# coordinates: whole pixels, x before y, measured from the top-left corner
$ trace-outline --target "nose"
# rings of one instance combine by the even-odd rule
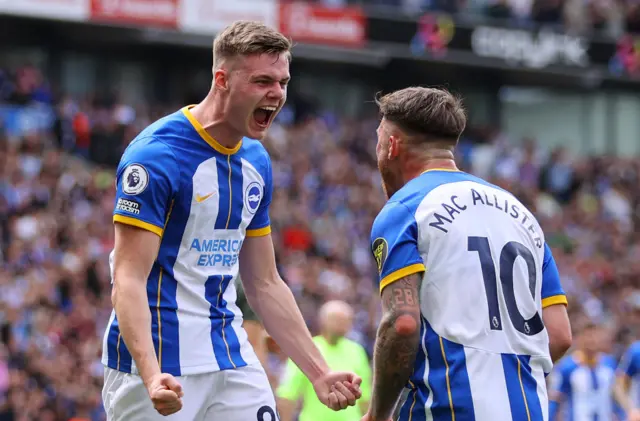
[[[286,97],[286,86],[282,86],[280,83],[276,83],[269,91],[267,95],[268,98],[274,100],[280,101],[284,98]]]

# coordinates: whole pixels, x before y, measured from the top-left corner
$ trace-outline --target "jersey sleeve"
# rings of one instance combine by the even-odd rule
[[[304,392],[304,383],[306,378],[300,369],[289,359],[287,363],[283,379],[277,389],[276,394],[279,398],[286,399],[292,401],[298,401],[302,396]]]
[[[379,286],[381,291],[388,285],[408,275],[425,271],[425,266],[418,249],[417,239],[418,233],[417,224],[414,217],[402,203],[391,203],[384,207],[374,222],[371,235],[372,252],[376,261],[379,275]]]
[[[273,189],[272,176],[272,168],[270,159],[267,154],[266,159],[267,162],[266,167],[265,174],[263,174],[264,183],[264,192],[263,197],[253,218],[247,227],[246,234],[247,237],[254,237],[268,235],[271,231],[269,213],[269,208],[272,198]]]
[[[629,348],[621,360],[618,366],[617,370],[618,374],[625,375],[628,377],[635,377],[639,373],[640,365],[640,344],[635,344]]]
[[[561,285],[559,272],[550,248],[546,243],[544,249],[544,256],[542,270],[542,288],[541,295],[543,308],[553,305],[560,304],[568,305],[566,295]]]
[[[142,228],[162,236],[170,208],[172,199],[177,191],[179,180],[179,168],[174,154],[167,145],[159,141],[151,140],[147,142],[136,141],[126,150],[118,166],[116,186],[116,200],[113,221]]]

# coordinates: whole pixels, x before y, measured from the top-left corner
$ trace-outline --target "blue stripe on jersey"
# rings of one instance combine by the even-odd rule
[[[412,385],[412,389],[402,407],[399,416],[398,421],[426,421],[424,402],[425,401],[421,401],[420,396],[421,394],[419,389],[414,385]]]
[[[568,396],[567,403],[564,407],[563,414],[564,418],[562,418],[567,420],[565,421],[574,421],[575,417],[574,416],[574,401],[572,396]]]
[[[228,303],[223,297],[224,293],[234,278],[230,275],[223,276],[223,284],[221,290],[220,300],[218,308],[218,311],[224,314],[223,321],[223,328],[224,336],[229,346],[229,350],[232,361],[236,367],[241,367],[247,365],[241,355],[240,349],[241,349],[239,340],[235,331],[232,326],[232,322],[236,315],[227,307]]]
[[[527,355],[519,355],[518,358],[521,364],[521,372],[523,385],[528,404],[531,417],[531,421],[539,420],[543,420],[542,408],[537,391],[538,387],[537,381],[533,375],[530,363],[531,356]]]
[[[541,407],[537,393],[537,383],[531,372],[529,362],[530,356],[520,356],[513,354],[501,354],[504,373],[512,418],[514,420],[519,420],[542,421],[543,417]]]
[[[409,383],[412,389],[399,414],[399,421],[426,421],[426,416],[425,405],[430,392],[424,383],[424,377],[426,365],[426,357],[424,351],[424,346],[426,335],[426,328],[424,323],[421,319],[421,330],[420,334],[421,340],[416,359],[416,365],[413,373],[409,381]]]
[[[215,230],[233,229],[237,229],[241,223],[244,203],[242,165],[239,157],[233,157],[229,155],[225,158],[217,158],[218,190],[219,209],[215,224]]]
[[[592,386],[592,390],[597,391],[599,390],[599,384],[597,372],[597,367],[593,367],[589,369],[591,378]],[[592,421],[599,421],[599,419],[598,410],[596,409],[593,414],[593,418]]]
[[[463,346],[440,337],[425,319],[426,329],[426,345],[429,367],[428,381],[433,395],[433,402],[431,408],[434,421],[475,421],[475,415],[468,373],[466,366],[466,359]]]
[[[243,179],[242,162],[240,157],[233,154],[230,158],[230,162],[232,166],[231,184],[232,192],[232,213],[229,222],[228,229],[238,229],[242,221],[245,193],[243,189]]]
[[[215,356],[218,364],[221,370],[235,368],[247,365],[241,356],[239,341],[236,334],[231,325],[234,315],[227,307],[227,302],[222,298],[225,291],[232,279],[231,275],[215,275],[208,278],[205,284],[205,295],[207,300],[210,304],[211,334],[211,340]]]
[[[120,333],[117,319],[114,315],[114,319],[109,328],[108,341],[108,367],[119,371],[123,371],[129,373],[131,372],[132,358]]]
[[[161,350],[162,354],[159,360],[161,371],[176,376],[181,375],[180,363],[179,334],[179,323],[177,315],[177,282],[174,276],[174,266],[176,262],[181,240],[189,217],[190,207],[174,206],[174,202],[168,204],[170,210],[165,225],[157,261],[162,263],[162,276],[160,280],[160,265],[154,262],[147,285],[147,292],[152,319],[152,335],[158,358]],[[191,197],[193,192],[191,183],[185,183],[183,190],[184,197]],[[158,296],[158,286],[161,290]]]
[[[181,376],[179,349],[179,324],[177,316],[177,282],[173,276],[168,276],[158,264],[154,263],[147,284],[147,294],[151,310],[152,328],[152,337],[161,372]]]

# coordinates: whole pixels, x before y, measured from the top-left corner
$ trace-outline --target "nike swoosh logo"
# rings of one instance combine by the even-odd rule
[[[213,192],[206,195],[202,196],[201,196],[198,194],[196,194],[195,198],[196,202],[200,203],[203,202],[213,196],[215,192]]]

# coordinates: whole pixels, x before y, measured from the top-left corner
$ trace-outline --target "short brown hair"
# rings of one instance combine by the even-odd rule
[[[287,53],[287,59],[291,60],[290,50],[292,45],[290,40],[278,31],[267,26],[259,22],[251,21],[237,21],[227,27],[220,33],[216,37],[213,44],[213,67],[216,68],[222,60],[239,56],[258,54],[276,54]]]
[[[466,115],[461,100],[446,90],[436,88],[411,87],[393,92],[376,99],[382,117],[395,124],[409,135],[423,136],[428,140],[435,142],[442,141],[456,143],[466,126]]]

